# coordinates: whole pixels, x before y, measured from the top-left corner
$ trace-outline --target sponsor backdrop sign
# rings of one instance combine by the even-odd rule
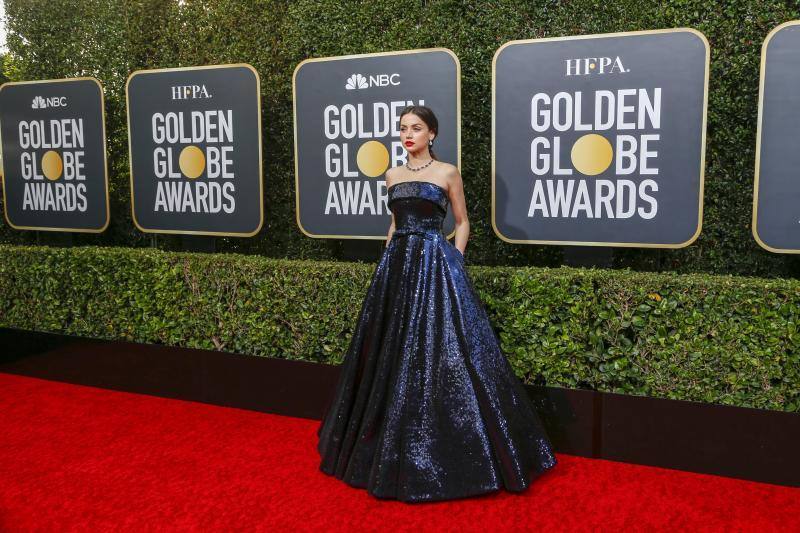
[[[399,115],[403,108],[410,104],[430,106],[439,120],[439,132],[433,147],[438,159],[460,167],[460,66],[457,58],[449,49],[429,49],[304,60],[296,69],[293,78],[295,126],[296,202],[297,222],[304,235],[321,238],[385,239],[391,221],[384,173],[389,168],[406,163],[407,155],[399,136]],[[448,212],[443,231],[448,235],[454,227],[452,213]],[[431,181],[422,171],[418,179]]]
[[[766,38],[762,48],[761,73],[753,213],[753,234],[757,242],[767,250],[778,253],[800,253],[800,148],[800,52],[800,21],[791,21],[777,27]]]
[[[701,230],[709,49],[704,35],[692,29],[665,30],[507,42],[496,52],[493,63],[493,122],[492,219],[495,232],[506,242],[527,243],[678,248],[693,243]]]
[[[156,70],[135,71],[128,79],[127,92],[133,219],[138,229],[148,232],[237,236],[252,236],[259,231],[263,222],[260,99],[259,76],[251,65],[235,64]]]
[[[6,83],[0,89],[0,137],[2,141],[2,167],[5,214],[8,223],[16,229],[86,232],[102,232],[109,224],[109,209],[105,138],[103,89],[95,78],[73,78],[69,79]]]

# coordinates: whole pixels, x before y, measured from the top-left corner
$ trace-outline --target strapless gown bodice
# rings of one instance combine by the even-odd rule
[[[392,185],[388,190],[388,205],[394,216],[397,236],[411,233],[422,234],[437,234],[442,235],[443,222],[446,216],[449,199],[445,190],[440,186],[434,183],[426,181],[406,181]]]

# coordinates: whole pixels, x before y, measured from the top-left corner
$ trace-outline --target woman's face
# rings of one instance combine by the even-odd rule
[[[400,119],[400,136],[402,144],[409,153],[417,153],[427,148],[429,141],[434,139],[435,135],[421,118],[412,113],[407,113]]]

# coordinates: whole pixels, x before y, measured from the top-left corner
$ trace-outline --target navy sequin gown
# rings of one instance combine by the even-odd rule
[[[388,204],[395,217],[396,229],[376,267],[331,401],[318,431],[322,471],[357,487],[366,488],[372,496],[412,502],[453,499],[504,489],[523,492],[535,477],[557,464],[550,443],[528,397],[501,350],[485,311],[466,272],[463,257],[441,231],[448,203],[447,192],[430,181],[405,181],[388,189]]]

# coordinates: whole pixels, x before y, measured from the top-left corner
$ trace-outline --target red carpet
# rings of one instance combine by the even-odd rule
[[[800,489],[564,455],[559,455],[560,464],[520,495],[502,492],[476,498],[436,503],[412,504],[378,500],[318,471],[315,421],[73,385],[0,373],[0,531],[61,530],[336,530],[521,530],[703,530],[800,531]]]

